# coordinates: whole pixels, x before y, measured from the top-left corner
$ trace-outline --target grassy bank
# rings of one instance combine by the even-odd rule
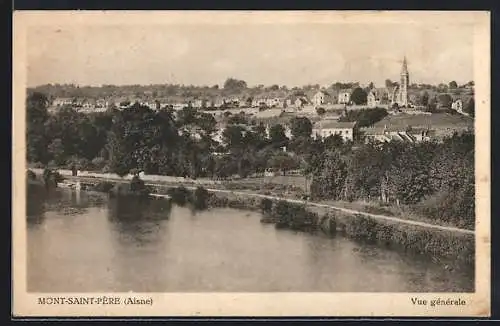
[[[461,234],[449,231],[435,230],[422,227],[380,220],[357,214],[349,214],[325,208],[318,210],[304,205],[280,201],[272,201],[268,199],[263,199],[261,204],[264,222],[273,223],[278,227],[310,232],[322,232],[331,236],[340,235],[353,239],[371,243],[376,243],[382,246],[401,249],[413,252],[430,255],[434,257],[448,257],[467,264],[473,264],[475,253],[475,240],[472,234]]]
[[[253,178],[215,182],[212,180],[197,180],[159,176],[148,176],[146,182],[160,185],[164,187],[152,187],[151,192],[156,193],[165,193],[161,188],[166,187],[177,187],[181,185],[192,187],[202,186],[207,188],[241,192],[292,199],[297,199],[301,200],[307,198],[307,193],[303,188],[299,186],[303,180],[295,184],[289,180],[287,183],[273,183],[284,181],[276,177],[268,178]],[[447,221],[439,216],[439,211],[436,211],[435,205],[427,204],[428,207],[412,207],[403,205],[397,206],[394,204],[384,204],[377,201],[360,201],[322,200],[315,203],[345,208],[368,213],[377,214],[394,217],[411,221],[415,221],[444,226],[462,228],[472,230],[474,229],[474,225],[455,223],[451,221]],[[97,178],[96,176],[88,175],[82,175],[87,178]],[[295,176],[287,179],[301,179]],[[109,186],[102,186],[105,188]]]

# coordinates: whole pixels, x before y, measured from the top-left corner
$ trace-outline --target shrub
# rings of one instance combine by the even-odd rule
[[[110,191],[114,186],[114,184],[110,182],[106,181],[101,181],[94,186],[94,190],[100,192],[104,192],[106,193]]]
[[[265,213],[270,213],[272,210],[273,205],[273,201],[271,199],[267,198],[263,198],[261,201],[260,206],[262,212]]]
[[[98,170],[103,170],[105,167],[107,162],[106,161],[103,157],[96,157],[91,161],[92,167]]]
[[[191,197],[192,195],[190,191],[186,188],[182,186],[179,187],[171,188],[166,192],[171,196],[173,202],[180,206],[184,206],[187,203],[191,201]]]
[[[102,173],[111,173],[112,171],[111,172],[111,167],[107,164],[105,164],[101,170]]]
[[[196,209],[203,209],[207,208],[208,204],[208,201],[210,194],[204,187],[200,186],[196,188],[196,189],[193,196],[193,204]]]

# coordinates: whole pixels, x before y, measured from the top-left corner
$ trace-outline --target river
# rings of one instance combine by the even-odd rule
[[[171,204],[168,200],[154,199],[144,202],[110,199],[101,194],[63,189],[54,190],[48,193],[36,187],[30,187],[28,192],[27,223],[27,268],[29,292],[284,292],[474,292],[473,273],[468,269],[421,255],[416,255],[353,241],[339,236],[331,238],[321,235],[275,229],[273,225],[260,224],[260,213],[231,209],[212,209],[200,212]]]

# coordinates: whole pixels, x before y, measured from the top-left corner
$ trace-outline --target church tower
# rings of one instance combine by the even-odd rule
[[[406,56],[405,56],[403,60],[402,68],[401,73],[401,78],[400,89],[399,96],[400,94],[399,105],[401,106],[408,107],[408,97],[409,77],[409,72],[408,72]]]

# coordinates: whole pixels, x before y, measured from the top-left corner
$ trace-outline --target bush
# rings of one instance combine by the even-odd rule
[[[191,201],[192,194],[191,193],[188,189],[182,186],[179,187],[171,188],[166,192],[171,196],[173,202],[179,206],[183,206],[187,204],[187,203]]]
[[[74,166],[72,165],[76,166],[77,169],[82,170],[89,170],[87,169],[91,168],[91,163],[88,159],[84,158],[72,157],[66,162],[66,168],[70,169]]]
[[[203,187],[200,186],[196,188],[196,189],[193,196],[193,204],[196,209],[203,209],[207,208],[208,204],[209,192]]]
[[[111,167],[107,164],[105,164],[101,170],[102,173],[111,173],[112,171],[111,172]]]
[[[114,186],[114,184],[110,182],[107,181],[103,181],[98,183],[94,186],[94,190],[99,192],[103,192],[107,193],[111,191],[111,190]]]
[[[138,176],[134,175],[130,182],[130,190],[133,191],[144,191],[146,188],[146,186],[143,180],[141,180]]]
[[[92,167],[98,170],[103,170],[106,165],[107,162],[106,161],[103,157],[96,157],[91,161]]]
[[[266,213],[270,213],[272,210],[273,205],[273,201],[271,199],[267,198],[263,198],[261,201],[260,206],[262,212],[268,214]]]
[[[46,168],[43,173],[43,177],[44,183],[46,187],[57,187],[58,183],[62,182],[65,178],[58,172],[48,168]]]

